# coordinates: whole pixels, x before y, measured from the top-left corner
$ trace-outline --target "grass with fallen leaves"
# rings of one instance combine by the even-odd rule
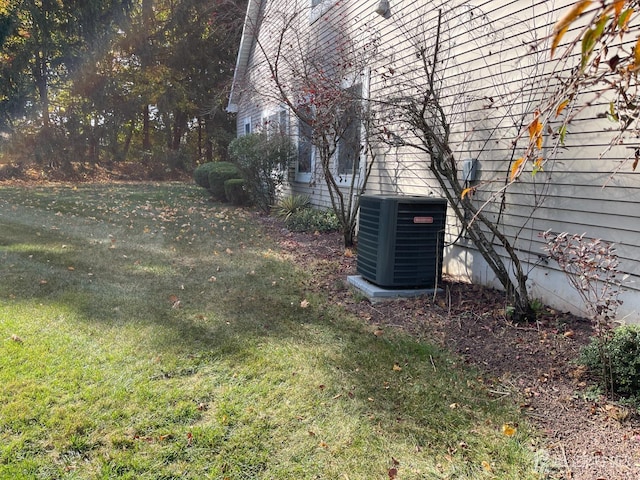
[[[532,441],[516,408],[491,396],[477,376],[435,347],[398,334],[374,335],[369,328],[303,287],[313,272],[303,272],[281,255],[248,211],[208,202],[201,189],[192,186],[139,184],[0,188],[0,479],[316,479],[538,479]]]

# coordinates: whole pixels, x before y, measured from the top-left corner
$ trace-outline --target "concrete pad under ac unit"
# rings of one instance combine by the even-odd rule
[[[399,298],[407,298],[425,295],[433,295],[436,291],[440,292],[441,289],[430,288],[412,289],[389,289],[378,286],[366,280],[360,275],[352,275],[347,277],[348,283],[371,301],[374,302],[394,299]]]

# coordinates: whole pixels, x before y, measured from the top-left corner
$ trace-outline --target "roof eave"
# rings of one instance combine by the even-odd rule
[[[238,103],[239,91],[239,85],[246,72],[251,50],[256,36],[256,30],[258,23],[258,17],[260,9],[261,0],[249,0],[247,7],[240,44],[236,61],[236,65],[227,107],[226,108],[227,112],[233,113],[237,113],[239,109]]]

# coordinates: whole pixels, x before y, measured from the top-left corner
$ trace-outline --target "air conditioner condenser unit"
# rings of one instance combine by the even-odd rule
[[[447,203],[446,199],[418,196],[377,195],[362,195],[360,204],[357,258],[357,271],[365,280],[384,288],[433,288],[440,280],[441,276]]]

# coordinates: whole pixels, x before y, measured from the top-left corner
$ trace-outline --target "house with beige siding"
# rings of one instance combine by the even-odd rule
[[[396,106],[430,89],[441,108],[433,113],[446,115],[447,143],[458,166],[466,196],[511,240],[526,274],[530,296],[556,308],[584,314],[586,306],[555,263],[548,258],[540,234],[546,231],[575,233],[614,244],[626,279],[617,319],[632,322],[640,322],[640,169],[635,172],[628,159],[639,146],[637,138],[611,143],[616,126],[608,114],[611,102],[606,96],[587,92],[573,104],[572,121],[561,131],[561,118],[547,124],[535,142],[543,163],[519,162],[532,143],[528,131],[538,107],[560,83],[566,65],[551,57],[549,49],[554,24],[568,11],[574,1],[516,0],[438,1],[418,0],[249,0],[228,111],[237,113],[238,135],[251,133],[266,123],[276,123],[298,144],[298,157],[291,162],[286,192],[308,194],[319,208],[330,205],[327,187],[307,125],[302,124],[283,97],[292,92],[285,85],[295,85],[306,72],[309,59],[326,62],[328,70],[350,66],[350,74],[340,73],[345,90],[357,88],[368,116],[357,131],[360,147],[357,159],[345,160],[344,147],[337,146],[332,175],[347,192],[350,185],[362,186],[367,169],[371,169],[364,191],[368,195],[396,195],[445,196],[428,167],[430,157],[420,148],[421,134],[393,111]],[[501,287],[452,211],[450,198],[444,240],[443,272],[451,276],[491,286]],[[639,26],[631,26],[627,42],[635,43]],[[508,269],[511,261],[499,247]],[[425,65],[432,75],[425,75]]]

